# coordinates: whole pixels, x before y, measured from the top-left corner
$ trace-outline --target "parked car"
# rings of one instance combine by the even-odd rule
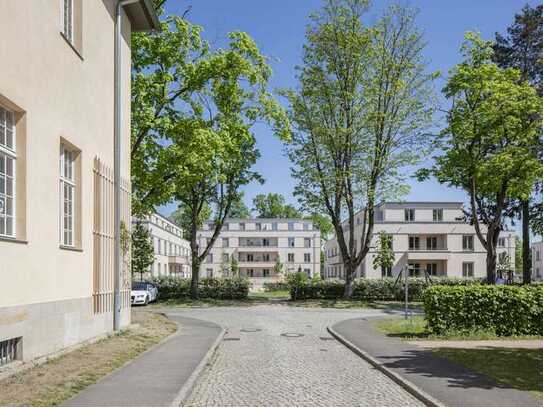
[[[131,297],[131,304],[134,305],[140,304],[147,305],[148,303],[156,301],[158,295],[158,291],[156,287],[152,284],[147,282],[133,282],[132,286]]]

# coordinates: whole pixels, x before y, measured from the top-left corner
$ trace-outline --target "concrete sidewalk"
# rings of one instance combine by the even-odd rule
[[[197,378],[222,338],[225,330],[216,324],[196,319],[183,317],[176,315],[167,315],[170,319],[181,325],[181,329],[163,343],[144,353],[139,357],[119,370],[107,376],[66,402],[63,406],[74,407],[99,407],[103,406],[116,407],[179,406],[188,397]]]
[[[381,370],[387,371],[412,390],[420,392],[419,397],[429,396],[425,403],[429,405],[439,405],[468,407],[473,406],[485,406],[502,407],[517,406],[530,407],[543,406],[543,402],[526,392],[520,391],[497,383],[483,375],[472,372],[465,368],[433,354],[431,350],[421,348],[398,339],[388,337],[377,331],[372,327],[367,319],[359,318],[339,322],[329,328],[330,333],[362,357],[369,361]]]

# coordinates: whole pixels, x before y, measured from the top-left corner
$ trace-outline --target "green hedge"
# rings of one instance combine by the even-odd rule
[[[242,278],[205,278],[200,280],[199,285],[199,298],[226,299],[247,299],[249,290],[250,283],[248,279]],[[190,297],[190,288],[191,280],[172,277],[155,277],[150,280],[157,287],[159,300],[178,299],[186,299]]]
[[[448,287],[438,286],[427,289],[423,295],[424,307],[429,329],[436,334],[442,334],[448,332],[465,332],[482,331],[491,332],[500,336],[523,335],[543,335],[543,286],[499,286],[481,285],[468,287]]]
[[[310,280],[302,276],[291,275],[288,279],[289,289],[292,300],[309,299],[337,299],[343,296],[345,284],[343,280],[336,279],[318,280]],[[387,278],[373,279],[362,278],[354,280],[353,295],[352,299],[361,300],[374,300],[393,301],[404,300],[404,295],[403,285],[400,281],[394,286],[396,278]],[[409,278],[409,299],[412,301],[421,301],[423,292],[429,285],[424,278]],[[470,279],[448,278],[432,278],[432,285],[466,286],[467,285],[480,284],[482,280]]]
[[[277,291],[288,291],[289,287],[288,283],[284,282],[267,282],[263,284],[263,286],[264,290],[268,292]]]

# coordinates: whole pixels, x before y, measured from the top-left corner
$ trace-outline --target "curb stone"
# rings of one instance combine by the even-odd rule
[[[170,407],[177,407],[184,406],[184,404],[188,399],[191,395],[197,382],[204,370],[207,365],[215,353],[221,342],[226,332],[225,328],[221,326],[221,331],[217,337],[215,341],[209,349],[198,365],[194,370],[187,381],[183,385],[179,391],[177,395],[170,405]]]
[[[337,340],[357,355],[369,363],[407,391],[416,398],[429,407],[445,407],[445,405],[406,379],[386,367],[379,361],[338,333],[331,327],[327,327],[327,331]]]

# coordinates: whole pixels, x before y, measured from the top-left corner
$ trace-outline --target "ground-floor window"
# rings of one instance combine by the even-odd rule
[[[426,272],[431,276],[437,276],[437,264],[435,263],[428,263],[426,266]]]
[[[264,277],[268,277],[270,273],[269,269],[263,269],[263,275]]]
[[[392,277],[392,267],[388,266],[390,267],[381,267],[382,275],[382,277]]]
[[[409,276],[412,277],[416,277],[420,275],[420,264],[418,263],[409,263],[408,267],[409,271]]]
[[[464,262],[462,265],[462,273],[463,277],[473,277],[474,275],[474,263],[470,262]]]

